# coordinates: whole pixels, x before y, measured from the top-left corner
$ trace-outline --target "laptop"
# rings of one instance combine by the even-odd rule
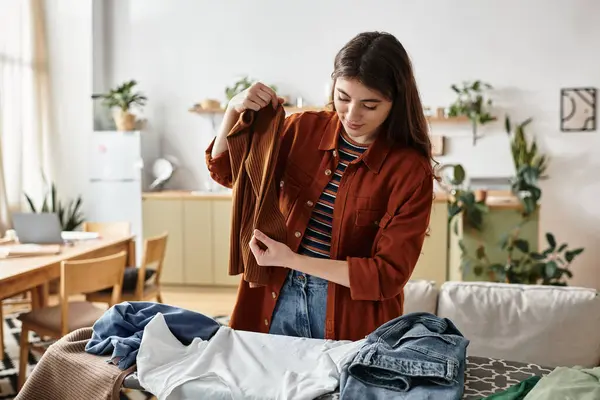
[[[13,213],[13,227],[20,243],[25,244],[63,244],[64,242],[61,234],[62,227],[57,213]]]

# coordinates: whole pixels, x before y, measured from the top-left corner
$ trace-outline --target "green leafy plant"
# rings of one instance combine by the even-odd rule
[[[545,174],[548,160],[547,156],[539,154],[536,139],[528,140],[525,131],[525,127],[531,123],[532,119],[530,118],[515,126],[514,132],[512,132],[512,124],[510,119],[507,115],[505,118],[505,127],[507,134],[511,135],[511,152],[516,173],[515,177],[511,180],[511,190],[520,200],[524,208],[523,212],[524,216],[529,216],[535,211],[541,198],[542,192],[538,184],[539,180],[548,178]]]
[[[511,144],[511,150],[515,171],[525,166],[528,166],[537,169],[539,179],[546,179],[545,173],[547,168],[548,160],[547,156],[539,154],[537,143],[535,138],[528,140],[524,129],[532,122],[532,118],[527,119],[521,123],[516,125],[513,133],[512,130],[512,123],[509,116],[505,116],[505,129],[508,135],[512,133]]]
[[[516,176],[511,179],[511,190],[515,196],[519,199],[523,206],[523,216],[526,217],[530,216],[537,208],[542,195],[542,191],[537,184],[539,172],[533,167],[524,165],[518,170]]]
[[[71,200],[65,203],[61,202],[58,198],[56,186],[54,183],[51,183],[49,188],[44,195],[41,206],[36,208],[32,199],[28,194],[24,193],[26,199],[32,213],[57,213],[60,221],[61,225],[63,231],[72,231],[79,227],[85,220],[81,211],[82,199],[79,195],[75,200]]]
[[[251,86],[253,82],[249,77],[245,76],[237,81],[231,86],[225,87],[225,92],[227,100],[231,100],[235,96]]]
[[[475,274],[479,276],[487,272],[493,281],[522,284],[536,284],[560,286],[567,286],[566,278],[572,278],[573,274],[570,268],[571,263],[583,252],[583,248],[570,249],[567,243],[558,244],[553,233],[546,233],[547,248],[540,252],[535,251],[528,241],[519,237],[519,229],[517,228],[503,237],[500,243],[501,248],[506,251],[507,256],[505,264],[491,263],[486,254],[485,245],[479,245],[474,256],[466,254],[466,250],[463,247],[463,261],[465,266],[472,267]]]
[[[455,84],[451,85],[452,90],[457,94],[457,99],[449,106],[449,116],[454,117],[465,116],[472,122],[472,131],[473,145],[475,145],[478,138],[478,126],[486,124],[497,120],[497,117],[493,116],[490,111],[492,106],[492,100],[487,95],[486,91],[493,88],[491,85],[480,80],[476,80],[472,82],[468,81],[463,82],[461,86]]]
[[[141,107],[145,106],[147,99],[147,97],[140,92],[133,91],[137,84],[137,80],[130,80],[123,83],[115,88],[110,90],[108,93],[96,94],[91,97],[94,99],[102,99],[104,105],[110,109],[117,107],[123,112],[128,112],[130,108],[134,105]]]
[[[439,172],[452,167],[452,176],[445,182],[448,187],[447,192],[449,193],[448,208],[448,222],[451,223],[454,218],[462,212],[467,225],[481,232],[483,226],[484,214],[489,211],[484,199],[477,200],[474,192],[464,186],[466,175],[464,168],[461,164],[448,164],[441,168]],[[455,234],[458,230],[457,221],[454,225]]]
[[[234,82],[232,86],[227,86],[225,89],[225,94],[228,101],[238,94],[250,87],[253,83],[257,82],[255,80],[248,77],[249,76],[245,76]],[[274,85],[269,85],[270,88],[277,92],[277,87]]]

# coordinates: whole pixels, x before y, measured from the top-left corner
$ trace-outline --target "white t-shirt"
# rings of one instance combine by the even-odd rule
[[[146,326],[137,358],[138,375],[140,384],[160,400],[205,399],[217,400],[258,399],[289,399],[308,400],[334,391],[338,387],[341,368],[358,350],[364,341],[339,341],[291,337],[234,330],[228,327],[221,327],[208,342],[197,338],[186,347],[172,335],[162,315],[158,313]]]

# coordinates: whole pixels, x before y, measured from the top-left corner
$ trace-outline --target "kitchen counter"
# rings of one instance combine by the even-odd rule
[[[145,192],[141,195],[143,199],[162,199],[166,200],[168,199],[177,200],[188,199],[192,200],[197,199],[199,200],[204,199],[214,199],[216,200],[221,199],[225,200],[233,198],[232,197],[231,193],[226,191],[220,192],[211,192],[176,190],[167,190],[169,191],[153,192]]]
[[[230,191],[213,192],[203,191],[173,190],[167,190],[159,192],[144,192],[142,195],[143,199],[149,199],[196,200],[208,199],[221,200],[227,200],[233,198]],[[490,208],[499,209],[508,209],[521,207],[519,200],[508,192],[490,191],[486,199],[486,203]],[[435,203],[442,203],[447,201],[449,196],[444,192],[436,192],[434,200]]]

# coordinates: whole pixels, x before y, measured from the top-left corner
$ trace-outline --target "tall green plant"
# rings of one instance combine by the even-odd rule
[[[516,125],[513,133],[511,119],[507,115],[505,118],[505,127],[507,134],[511,135],[511,152],[516,173],[515,177],[511,181],[511,188],[514,195],[518,197],[523,205],[523,213],[526,217],[532,214],[536,210],[542,194],[541,189],[538,184],[539,180],[547,178],[545,174],[547,167],[548,159],[546,155],[539,154],[538,148],[535,139],[528,140],[524,129],[533,121],[529,118],[521,123]]]
[[[454,117],[465,116],[471,121],[472,127],[472,133],[473,145],[475,145],[478,138],[478,126],[486,124],[497,120],[497,117],[491,114],[492,100],[487,95],[487,90],[492,89],[491,85],[480,80],[476,80],[472,82],[467,81],[462,83],[460,87],[456,84],[451,85],[452,90],[456,93],[457,97],[455,101],[449,106],[449,116]]]
[[[70,200],[64,204],[58,199],[56,185],[52,182],[49,189],[44,195],[41,206],[37,209],[32,199],[26,192],[24,195],[32,213],[57,213],[63,231],[72,231],[79,227],[85,220],[81,210],[82,200],[81,196],[79,196],[74,200]]]
[[[510,144],[514,167],[516,171],[525,166],[531,167],[536,170],[539,179],[546,179],[545,173],[547,168],[548,160],[546,155],[539,154],[537,143],[534,137],[529,141],[525,132],[525,128],[532,122],[532,118],[529,118],[515,126],[513,133],[512,128],[512,123],[509,116],[505,116],[505,129],[508,135],[512,135]]]

